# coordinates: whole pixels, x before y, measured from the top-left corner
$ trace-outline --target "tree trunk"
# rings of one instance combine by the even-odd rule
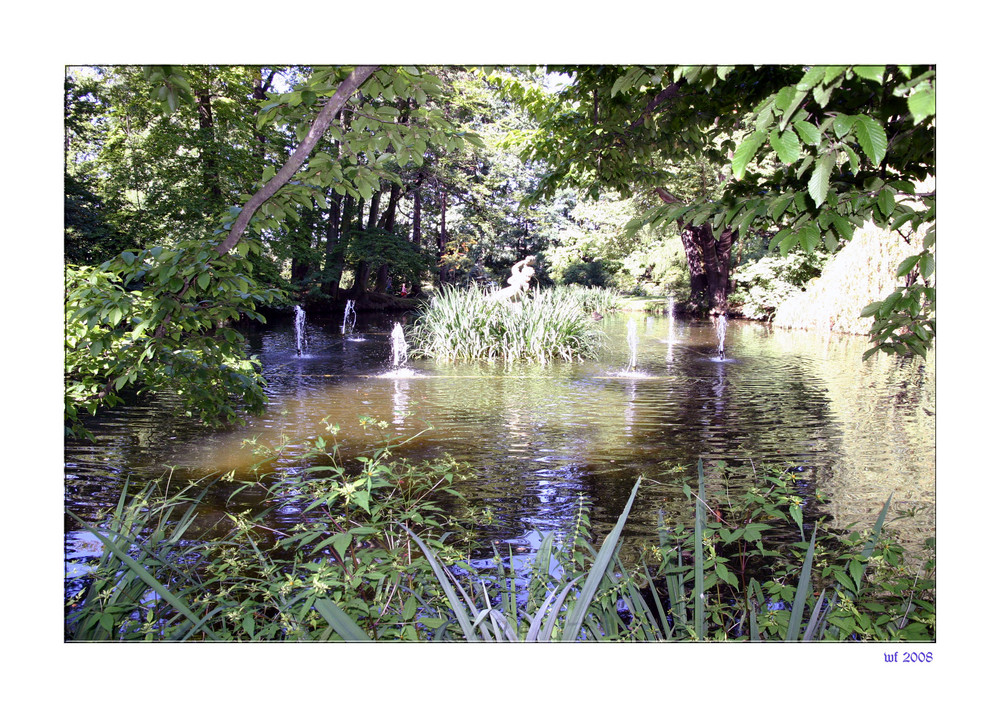
[[[341,205],[342,197],[331,189],[330,208],[326,226],[326,237],[324,271],[322,290],[326,295],[331,296],[335,305],[339,295],[339,287],[344,261],[343,249],[338,247],[340,243],[341,219]]]
[[[413,197],[414,201],[413,214],[412,236],[411,241],[419,250],[421,245],[421,185],[423,178],[419,177],[415,183],[413,189]]]
[[[355,281],[348,293],[348,297],[355,300],[359,306],[363,304],[367,294],[367,281],[370,275],[371,267],[369,261],[360,261],[355,270]]]
[[[394,183],[391,187],[388,202],[385,210],[378,222],[378,228],[388,233],[392,234],[394,230],[396,211],[401,189],[399,185]],[[390,272],[388,263],[383,263],[378,270],[376,280],[375,291],[381,293],[386,293],[390,288]],[[407,247],[406,242],[404,237],[402,247]]]
[[[416,249],[420,253],[422,236],[421,231],[421,186],[423,179],[422,173],[413,185],[413,197],[414,201],[412,231],[411,241]],[[414,297],[421,295],[421,281],[419,276],[411,285],[410,291]]]
[[[211,101],[210,86],[211,76],[206,76],[206,82],[203,87],[199,87],[196,92],[201,150],[202,180],[205,192],[209,196],[205,211],[205,216],[212,219],[222,207],[223,201],[218,162],[218,152],[215,140],[214,121]]]
[[[728,229],[722,231],[717,240],[709,223],[698,227],[688,224],[681,229],[681,237],[688,263],[691,280],[691,301],[698,305],[707,307],[712,316],[728,313],[728,296],[731,290],[730,275],[731,266],[730,261],[734,233]]]
[[[260,70],[253,68],[254,74],[252,95],[255,101],[264,102],[267,98],[267,93],[270,89],[276,70],[271,70],[266,80],[262,79]],[[253,133],[258,144],[255,148],[254,152],[258,162],[259,167],[263,167],[266,154],[267,139],[263,133],[256,128],[256,118],[259,111],[259,105],[254,107]]]
[[[370,231],[374,230],[377,224],[378,210],[381,197],[381,191],[375,191],[370,201],[370,205],[368,219],[365,230]]]
[[[447,238],[446,221],[447,196],[443,187],[441,187],[439,192],[440,208],[440,217],[439,230],[437,242],[437,254],[439,266],[439,276],[440,282],[444,283],[451,281],[449,269],[444,261],[446,253]]]
[[[731,254],[735,233],[729,229],[724,229],[716,240],[710,223],[699,226],[677,222],[689,269],[691,293],[690,301],[699,306],[707,307],[712,316],[728,313],[728,296],[732,289],[730,280]],[[653,191],[667,204],[681,203],[679,199],[663,188],[657,188]]]

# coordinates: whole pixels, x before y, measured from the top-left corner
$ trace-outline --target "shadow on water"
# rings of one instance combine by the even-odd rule
[[[249,336],[250,350],[262,360],[270,401],[265,412],[238,430],[211,433],[170,415],[170,399],[129,406],[93,420],[97,444],[66,444],[66,507],[88,520],[116,501],[127,473],[135,479],[154,478],[172,466],[179,479],[229,471],[246,474],[257,461],[245,438],[287,450],[272,468],[294,470],[296,452],[306,451],[309,440],[326,433],[325,420],[338,424],[342,457],[348,459],[371,450],[379,441],[359,415],[387,422],[387,434],[409,440],[396,454],[414,460],[431,460],[447,455],[470,466],[473,475],[460,487],[476,510],[484,546],[504,543],[529,553],[544,533],[570,533],[582,501],[599,538],[615,523],[638,475],[649,478],[635,504],[625,533],[633,540],[654,538],[657,512],[686,521],[691,511],[681,488],[692,479],[697,458],[734,464],[801,466],[811,471],[810,484],[828,495],[836,524],[868,519],[892,491],[899,503],[934,504],[934,364],[877,357],[863,364],[864,339],[783,331],[740,321],[729,322],[722,356],[714,325],[655,317],[611,316],[602,321],[609,339],[606,354],[598,361],[505,367],[500,364],[439,364],[418,359],[405,362],[412,376],[379,377],[391,371],[393,318],[358,317],[342,335],[341,320],[310,317],[306,324],[307,349],[298,356],[293,321],[278,322]],[[82,539],[68,523],[67,542],[75,554]],[[933,520],[916,532],[933,533]]]

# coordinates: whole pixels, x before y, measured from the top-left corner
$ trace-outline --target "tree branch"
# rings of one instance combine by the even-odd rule
[[[229,236],[215,249],[219,255],[225,254],[239,242],[255,212],[272,196],[293,177],[335,119],[338,112],[342,109],[353,94],[379,67],[375,66],[357,66],[341,84],[335,93],[326,103],[313,123],[305,139],[301,142],[288,160],[272,178],[248,200],[233,224]]]

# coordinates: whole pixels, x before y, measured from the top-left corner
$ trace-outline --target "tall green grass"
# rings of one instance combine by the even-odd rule
[[[414,354],[445,361],[466,361],[483,360],[509,362],[523,361],[545,363],[554,360],[568,360],[594,358],[599,352],[602,334],[593,317],[594,294],[585,291],[577,293],[572,288],[564,287],[529,292],[517,301],[501,300],[477,289],[446,288],[436,294],[422,309],[410,333]]]

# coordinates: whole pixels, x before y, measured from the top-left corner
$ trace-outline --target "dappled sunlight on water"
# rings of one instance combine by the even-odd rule
[[[638,475],[647,477],[626,532],[639,537],[654,537],[657,511],[685,519],[690,509],[680,487],[692,478],[697,460],[804,467],[812,485],[830,496],[836,522],[871,521],[890,491],[902,506],[934,503],[934,364],[878,357],[863,364],[864,338],[810,335],[736,321],[729,322],[724,358],[719,359],[717,334],[710,324],[641,316],[633,367],[626,339],[627,314],[604,318],[609,346],[600,361],[514,366],[484,363],[447,365],[412,359],[406,363],[409,374],[384,377],[390,371],[390,321],[367,326],[361,316],[351,338],[340,336],[339,322],[310,321],[308,355],[296,356],[291,321],[251,337],[251,346],[263,363],[270,399],[266,412],[241,429],[214,433],[171,420],[161,405],[145,405],[104,416],[94,427],[100,443],[67,445],[67,506],[83,513],[117,498],[122,470],[153,477],[172,465],[177,475],[197,477],[232,470],[241,475],[303,467],[295,454],[307,451],[320,434],[346,461],[377,448],[385,436],[402,441],[396,456],[426,461],[446,455],[470,465],[473,476],[460,487],[484,516],[483,538],[522,546],[533,532],[568,532],[583,498],[598,534],[608,529],[616,520]],[[277,461],[267,463],[246,440],[285,451]],[[933,513],[912,524],[921,534],[933,533]],[[629,365],[635,375],[620,375]]]

